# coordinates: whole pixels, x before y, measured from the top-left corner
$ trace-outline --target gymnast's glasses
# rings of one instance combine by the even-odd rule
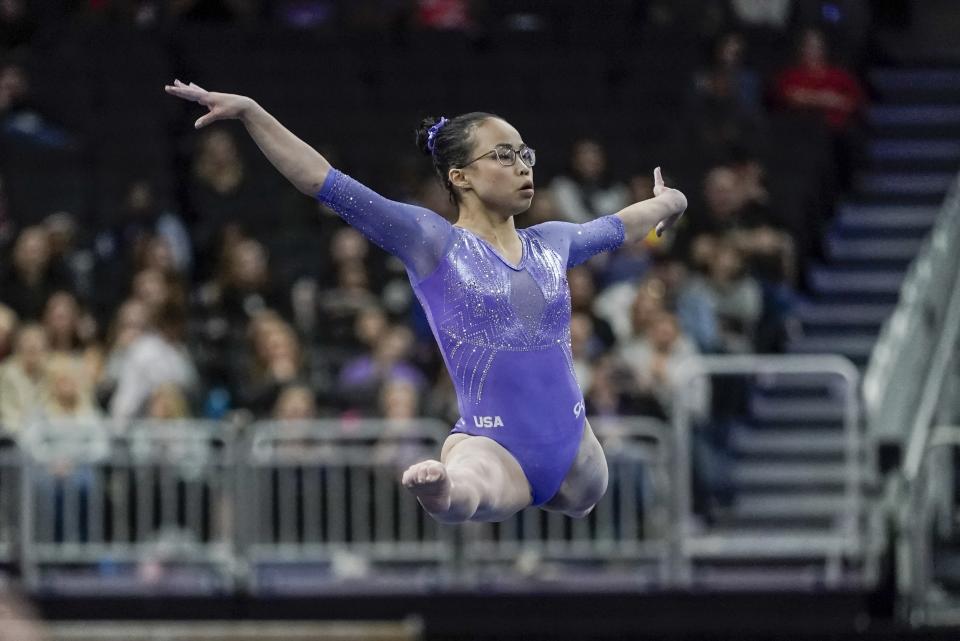
[[[465,167],[491,154],[496,154],[497,161],[503,166],[513,166],[518,157],[525,166],[532,168],[536,162],[536,153],[534,149],[522,143],[517,149],[508,144],[499,144],[494,149],[483,154],[463,165]]]

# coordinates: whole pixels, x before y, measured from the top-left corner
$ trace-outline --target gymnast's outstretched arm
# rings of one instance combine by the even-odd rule
[[[334,169],[322,155],[291,132],[252,99],[244,96],[208,91],[192,83],[188,85],[177,80],[164,88],[169,94],[207,106],[209,112],[198,119],[194,125],[198,129],[218,120],[239,119],[268,160],[302,193],[317,197],[374,243],[401,259],[416,280],[431,274],[447,249],[454,233],[451,224],[437,214],[427,209],[390,200]]]
[[[218,120],[239,119],[267,158],[299,191],[312,196],[319,191],[331,167],[330,163],[318,152],[292,133],[251,98],[239,95],[207,91],[192,83],[188,85],[176,80],[173,85],[166,85],[165,90],[172,95],[198,103],[208,108],[209,112],[195,121],[195,127],[199,129]]]

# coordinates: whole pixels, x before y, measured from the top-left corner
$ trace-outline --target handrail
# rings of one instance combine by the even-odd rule
[[[950,304],[943,304],[942,294],[957,290],[957,274],[960,269],[960,253],[955,249],[960,243],[960,174],[951,185],[936,222],[920,253],[911,265],[901,287],[899,300],[893,313],[884,324],[865,372],[863,382],[863,398],[869,432],[877,438],[905,445],[913,434],[904,432],[911,420],[910,410],[918,404],[923,393],[919,380],[928,371],[931,360],[938,354],[932,342],[949,325],[944,324]],[[917,453],[912,461],[915,467]]]
[[[691,458],[688,453],[691,447],[691,413],[688,401],[691,394],[691,382],[698,377],[714,374],[763,376],[777,374],[820,374],[840,376],[846,383],[847,390],[843,411],[845,459],[846,466],[844,495],[851,514],[858,515],[861,511],[861,470],[859,457],[862,441],[860,430],[860,406],[857,394],[860,378],[858,369],[845,357],[834,355],[740,355],[736,356],[702,356],[689,359],[682,365],[682,374],[677,383],[674,407],[674,418],[677,459],[674,476],[675,494],[675,519],[679,526],[680,563],[686,563],[692,553],[695,536],[692,525]],[[862,537],[858,518],[847,519],[843,533],[837,538],[835,550],[838,554],[861,547]],[[681,580],[690,581],[689,567],[680,569]],[[721,537],[710,541],[722,547],[724,542]]]
[[[933,623],[930,619],[928,592],[932,579],[931,525],[937,509],[954,509],[952,493],[953,479],[943,477],[942,471],[931,469],[935,454],[944,448],[960,446],[960,425],[939,425],[930,430],[928,439],[920,457],[915,475],[905,489],[906,498],[898,502],[899,511],[897,515],[899,528],[896,552],[898,595],[901,601],[900,611],[911,624],[918,625]],[[952,465],[948,465],[947,473],[952,469]]]
[[[949,305],[944,321],[944,330],[937,342],[932,363],[922,389],[922,395],[911,428],[903,469],[903,476],[907,482],[912,482],[918,474],[921,460],[931,434],[931,428],[943,388],[949,366],[955,357],[958,340],[960,336],[960,287],[954,287],[950,297]]]

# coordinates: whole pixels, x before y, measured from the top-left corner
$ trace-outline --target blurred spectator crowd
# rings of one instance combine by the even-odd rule
[[[240,129],[217,126],[198,134],[172,189],[145,175],[126,182],[114,220],[92,224],[77,212],[57,211],[31,222],[7,205],[0,179],[0,426],[15,432],[33,417],[109,417],[121,425],[128,419],[242,416],[283,419],[356,416],[399,418],[434,416],[452,424],[458,418],[457,398],[402,266],[333,215],[304,199],[282,214],[265,213],[296,196],[291,189],[255,180]],[[858,119],[867,99],[856,74],[863,45],[857,3],[829,3],[845,16],[841,29],[819,3],[782,1],[763,3],[735,1],[703,3],[695,24],[704,47],[698,70],[686,80],[686,104],[678,105],[675,142],[688,162],[663,167],[668,182],[687,192],[692,205],[675,235],[627,246],[570,271],[572,348],[589,415],[644,414],[668,419],[680,362],[697,354],[780,352],[800,330],[795,315],[806,260],[817,255],[821,227],[837,194],[848,188],[858,152]],[[294,28],[362,28],[460,31],[478,37],[492,29],[548,30],[556,26],[560,11],[543,2],[486,3],[463,0],[366,0],[361,2],[234,0],[63,0],[57,9],[73,19],[117,21],[144,28],[172,21],[226,20],[251,28],[265,20]],[[652,196],[652,168],[612,164],[606,141],[582,130],[561,171],[537,173],[538,191],[532,210],[517,218],[520,227],[548,220],[587,221]],[[31,97],[29,66],[22,62],[56,16],[24,0],[0,0],[0,136],[43,150],[83,144]],[[830,143],[830,155],[815,182],[814,204],[799,206],[772,184],[768,155],[761,150],[773,116],[793,112],[818,124]],[[398,161],[396,175],[366,181],[389,196],[418,202],[450,217],[456,216],[426,165],[411,170]],[[648,25],[680,23],[696,9],[689,2],[611,2],[623,15]],[[749,48],[796,41],[795,53],[773,69],[757,63]],[[352,159],[358,174],[367,177],[360,159]],[[336,165],[339,149],[324,149]],[[831,39],[843,55],[831,56]]]

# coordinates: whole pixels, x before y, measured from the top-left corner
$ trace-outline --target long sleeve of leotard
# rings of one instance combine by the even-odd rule
[[[418,281],[433,273],[448,248],[455,234],[452,224],[430,209],[389,200],[343,173],[331,168],[323,185],[316,197],[321,203],[329,207],[372,242],[386,251],[398,257]]]
[[[624,243],[625,232],[622,220],[617,215],[607,215],[582,224],[554,221],[542,223],[528,229],[537,234],[565,260],[568,268],[584,262],[596,254],[617,249]]]

